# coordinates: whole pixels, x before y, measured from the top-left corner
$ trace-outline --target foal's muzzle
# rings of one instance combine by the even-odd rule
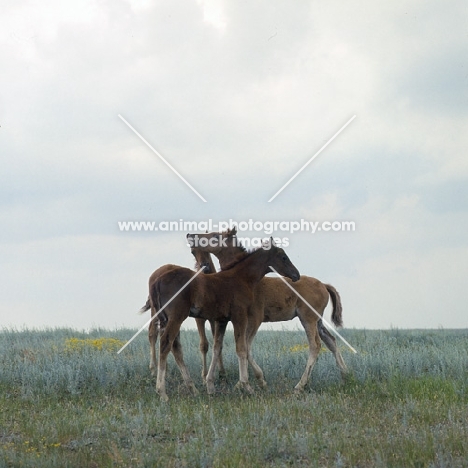
[[[290,280],[291,278],[292,282],[294,282],[298,281],[300,278],[300,273],[298,271],[296,272],[292,274],[291,273]]]

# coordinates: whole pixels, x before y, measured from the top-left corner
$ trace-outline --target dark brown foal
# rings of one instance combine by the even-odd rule
[[[332,353],[343,376],[348,372],[333,335],[326,329],[320,318],[331,297],[333,307],[332,316],[333,323],[338,327],[342,326],[342,308],[340,296],[333,286],[325,284],[314,278],[302,275],[300,280],[295,283],[293,288],[318,312],[319,316],[312,310],[279,278],[263,278],[256,287],[254,292],[258,307],[263,309],[263,316],[255,316],[251,320],[260,320],[260,323],[249,323],[248,332],[248,340],[249,346],[261,322],[269,322],[288,321],[298,316],[306,333],[309,345],[309,354],[305,370],[294,390],[302,391],[307,383],[321,347],[320,338]],[[197,256],[202,252],[214,254],[218,258],[222,271],[229,269],[247,255],[245,248],[240,244],[236,236],[236,228],[220,233],[188,234],[187,238],[193,254]]]
[[[216,328],[212,361],[206,379],[208,393],[214,393],[214,373],[220,354],[223,336],[228,320],[233,323],[236,347],[239,363],[239,380],[237,387],[252,393],[248,380],[247,362],[249,358],[248,327],[250,323],[250,333],[254,336],[253,323],[262,323],[256,317],[263,317],[263,311],[254,300],[254,288],[270,270],[270,266],[293,281],[300,280],[300,275],[283,250],[275,246],[271,238],[268,244],[247,255],[229,270],[207,275],[199,275],[194,278],[195,272],[186,268],[180,268],[169,271],[157,279],[150,290],[151,305],[155,313],[171,299],[183,285],[192,280],[174,299],[164,310],[167,322],[161,331],[157,381],[156,388],[163,401],[168,399],[165,388],[165,377],[168,354],[171,350],[184,320],[190,316],[219,322],[219,329]],[[184,380],[190,388],[194,387],[185,365],[179,366]],[[264,382],[262,370],[257,365],[256,376],[260,381]]]
[[[148,334],[150,346],[150,363],[149,367],[152,375],[155,376],[157,367],[156,354],[156,344],[160,329],[160,320],[157,318],[152,320],[149,326]],[[202,357],[202,376],[205,381],[207,370],[207,365],[206,358],[209,346],[205,328],[206,320],[202,319],[195,319],[200,338],[200,350]],[[193,253],[196,259],[195,270],[197,271],[204,266],[204,274],[216,273],[216,270],[209,253],[199,250]],[[181,267],[173,264],[167,264],[162,266],[153,272],[149,279],[149,288],[151,288],[158,278],[168,272]],[[139,311],[140,315],[151,309],[152,311],[151,316],[154,317],[154,307],[152,310],[150,297],[149,296],[146,303]],[[213,337],[215,334],[215,329],[216,325],[214,320],[209,321]],[[224,374],[224,365],[221,357],[219,363],[219,370],[220,374]],[[176,339],[176,347],[179,343],[179,335]]]

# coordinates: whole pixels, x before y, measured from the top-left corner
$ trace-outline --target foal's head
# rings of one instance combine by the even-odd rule
[[[227,248],[231,248],[237,246],[237,239],[236,237],[237,231],[235,227],[222,232],[215,232],[199,234],[187,234],[187,239],[188,243],[191,248],[193,253],[194,249],[202,250],[202,251],[217,255],[223,250]]]
[[[290,278],[294,282],[300,280],[300,274],[296,267],[292,263],[288,256],[282,248],[276,246],[273,241],[272,237],[268,242],[264,244],[262,248],[267,251],[268,264],[267,267],[267,273],[272,273],[271,266],[279,274],[286,277]]]
[[[192,254],[196,256],[200,252],[204,252],[210,254],[214,254],[218,259],[220,264],[221,270],[225,270],[229,269],[249,254],[239,241],[236,235],[237,233],[236,228],[225,231],[200,234],[187,234],[188,245],[191,247]]]
[[[194,256],[196,261],[195,265],[195,269],[198,270],[204,267],[204,274],[216,273],[216,270],[212,261],[210,254],[201,249],[196,248],[192,248],[191,252]]]

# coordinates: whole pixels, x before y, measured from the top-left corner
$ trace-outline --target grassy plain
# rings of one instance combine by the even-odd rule
[[[147,338],[142,334],[118,356],[115,351],[135,332],[131,330],[94,330],[88,333],[65,329],[48,330],[0,330],[0,466],[51,467],[270,467],[295,466],[330,467],[447,467],[468,466],[468,330],[390,330],[386,331],[344,330],[343,335],[359,352],[356,356],[341,346],[344,359],[353,374],[346,382],[342,382],[331,352],[321,352],[306,392],[297,396],[292,391],[304,369],[307,353],[305,334],[300,331],[260,331],[256,339],[254,352],[270,386],[264,391],[255,386],[256,394],[248,397],[234,390],[238,369],[232,334],[227,335],[224,350],[227,378],[217,384],[218,394],[209,398],[202,385],[198,337],[195,331],[183,332],[182,340],[187,364],[200,391],[197,398],[187,394],[172,357],[169,362],[168,383],[169,403],[162,404],[155,392],[155,380],[150,376]]]

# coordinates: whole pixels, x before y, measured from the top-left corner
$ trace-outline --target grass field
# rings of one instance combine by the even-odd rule
[[[227,335],[224,349],[227,379],[218,383],[216,396],[208,397],[202,384],[198,337],[195,331],[184,332],[182,338],[187,363],[200,393],[196,398],[188,394],[172,358],[169,362],[168,379],[169,403],[162,404],[155,392],[155,379],[148,374],[149,352],[146,335],[142,334],[119,356],[115,351],[134,334],[133,330],[97,330],[87,333],[64,329],[42,331],[0,330],[0,466],[57,467],[259,467],[272,466],[363,467],[447,467],[468,466],[468,330],[382,331],[344,330],[343,335],[360,352],[356,356],[341,346],[344,359],[353,375],[343,383],[330,351],[321,352],[306,392],[296,397],[292,391],[304,369],[307,351],[304,332],[260,331],[256,339],[254,353],[270,386],[263,391],[254,384],[256,395],[246,396],[233,389],[239,375],[232,334]]]

